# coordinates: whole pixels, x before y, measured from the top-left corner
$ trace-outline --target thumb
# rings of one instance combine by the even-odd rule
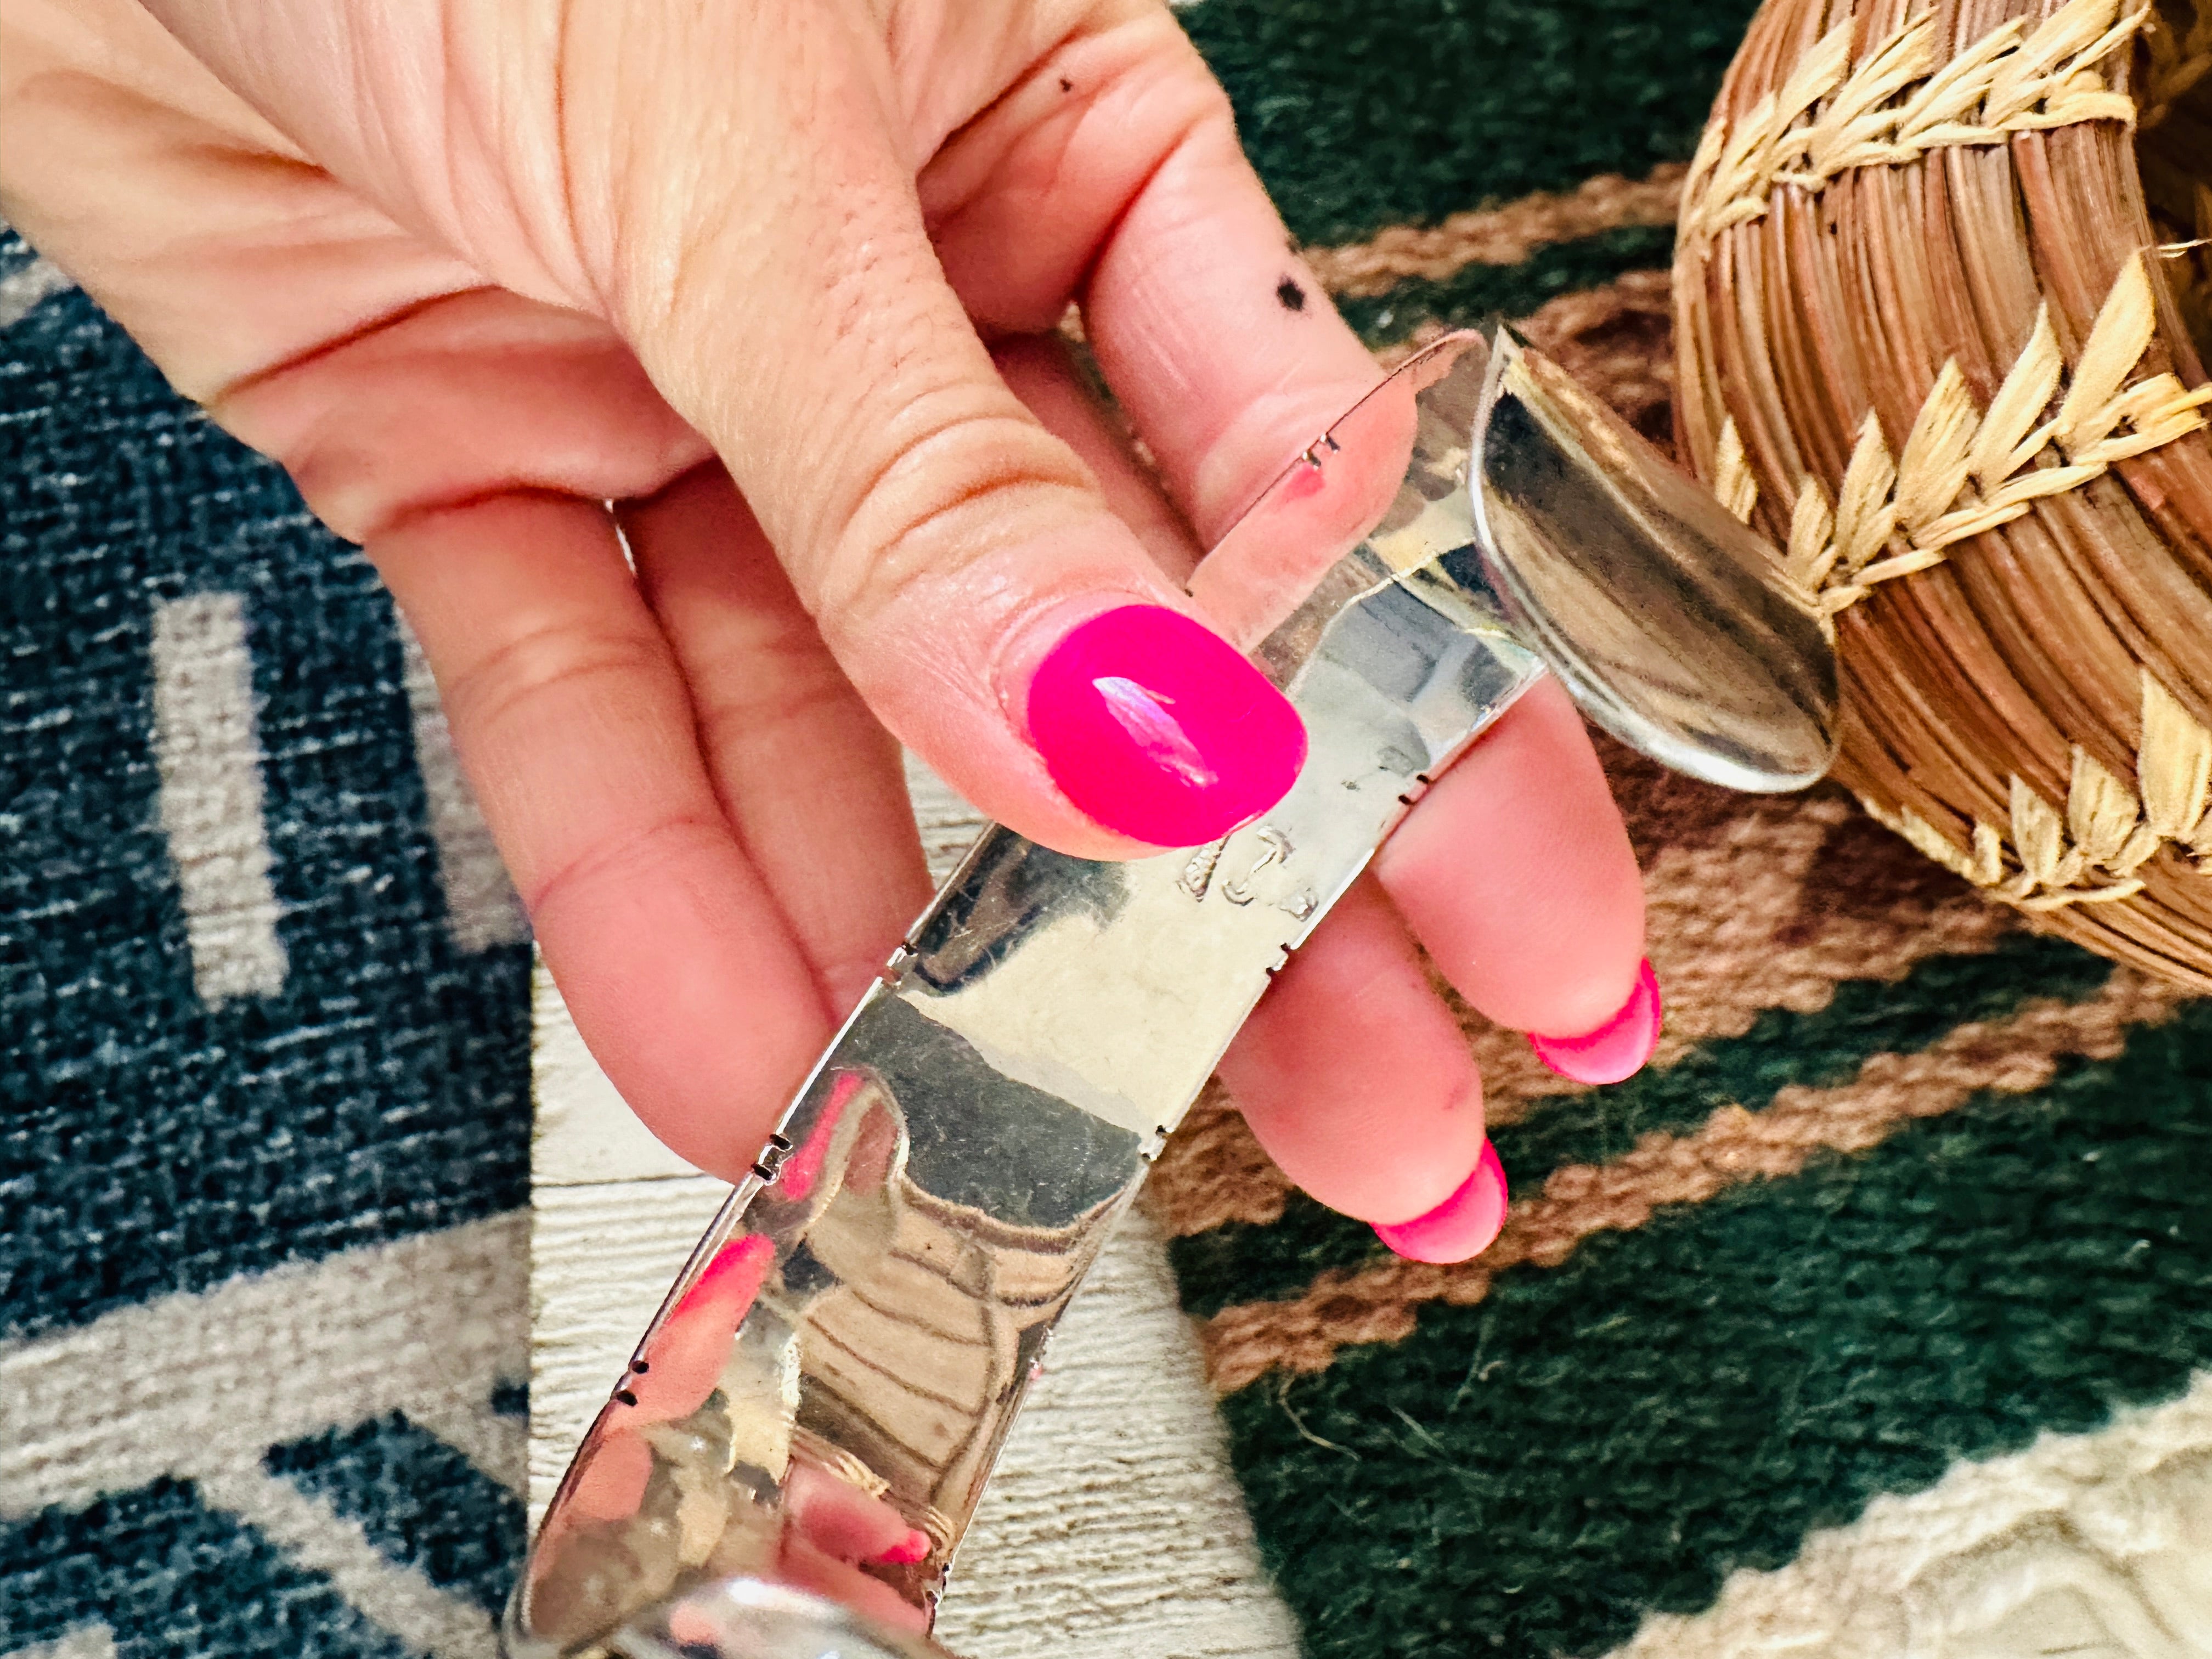
[[[856,23],[841,40],[825,8],[805,8],[805,29],[778,20],[796,8],[708,9],[744,16],[745,41],[701,42],[699,19],[643,64],[635,29],[606,45],[623,71],[594,79],[601,98],[653,86],[655,96],[597,113],[628,124],[621,149],[595,151],[605,171],[574,182],[603,204],[605,294],[661,394],[719,450],[850,680],[887,726],[984,811],[1049,846],[1092,857],[1212,841],[1275,803],[1304,759],[1304,731],[1286,701],[1209,627],[1108,506],[1086,468],[1008,389],[944,276],[924,225],[884,49]],[[615,131],[575,110],[582,131]]]

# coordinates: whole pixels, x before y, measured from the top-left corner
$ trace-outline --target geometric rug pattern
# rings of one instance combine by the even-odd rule
[[[1407,1264],[1289,1188],[1218,1099],[1203,1103],[1164,1157],[1146,1200],[1178,1274],[1259,1546],[1315,1659],[1499,1655],[2177,1655],[2212,1646],[2212,1007],[2030,930],[1909,852],[1833,791],[1775,801],[1728,797],[1607,751],[1645,872],[1669,1029],[1654,1066],[1618,1088],[1577,1090],[1469,1018],[1516,1205],[1491,1252],[1452,1269]],[[526,1341],[530,959],[526,930],[459,782],[432,689],[371,569],[307,516],[288,483],[176,398],[116,327],[19,239],[0,235],[0,1656],[483,1656],[520,1544]],[[1340,304],[1386,360],[1438,326],[1504,313],[1655,436],[1668,430],[1666,280],[1674,189],[1750,8],[1741,0],[1203,0],[1180,15],[1230,88],[1255,161]]]

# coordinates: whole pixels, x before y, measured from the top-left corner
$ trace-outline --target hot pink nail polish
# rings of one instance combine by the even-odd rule
[[[1649,958],[1642,963],[1635,987],[1625,1006],[1601,1026],[1584,1035],[1564,1037],[1530,1034],[1529,1041],[1539,1059],[1553,1071],[1572,1080],[1596,1085],[1622,1081],[1641,1069],[1656,1049],[1664,1014],[1662,994]]]
[[[1445,1265],[1469,1260],[1488,1247],[1502,1227],[1508,1204],[1507,1182],[1493,1146],[1486,1139],[1474,1170],[1450,1196],[1431,1211],[1404,1223],[1375,1226],[1374,1231],[1395,1255],[1413,1261]]]
[[[1304,724],[1285,698],[1223,640],[1200,625],[1163,606],[1130,605],[1096,616],[1072,629],[1043,660],[1030,684],[1027,708],[1030,737],[1054,779],[1076,805],[1106,827],[1160,848],[1193,847],[1217,839],[1276,804],[1295,780],[1307,749]]]
[[[878,1562],[890,1565],[908,1565],[925,1559],[932,1549],[932,1541],[928,1534],[919,1529],[910,1529],[901,1540],[879,1553],[875,1559]]]

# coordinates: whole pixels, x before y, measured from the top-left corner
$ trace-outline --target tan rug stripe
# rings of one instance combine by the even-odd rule
[[[1760,1114],[1724,1107],[1693,1134],[1647,1136],[1631,1154],[1603,1165],[1571,1165],[1553,1173],[1540,1196],[1513,1205],[1500,1237],[1478,1261],[1448,1267],[1403,1261],[1322,1274],[1299,1299],[1231,1307],[1200,1327],[1213,1386],[1224,1395],[1247,1385],[1273,1366],[1304,1373],[1325,1369],[1343,1346],[1400,1340],[1413,1332],[1418,1308],[1431,1301],[1466,1306],[1483,1300],[1498,1273],[1522,1263],[1556,1267],[1593,1233],[1640,1227],[1660,1205],[1697,1203],[1744,1181],[1793,1176],[1820,1150],[1864,1151],[1905,1121],[1944,1114],[1982,1091],[2025,1092],[2048,1084],[2061,1056],[2111,1059],[2120,1053],[2129,1028],[2163,1020],[2186,996],[2179,989],[2121,969],[2098,996],[2075,1005],[2038,1000],[2009,1020],[1963,1025],[1921,1054],[1875,1055],[1851,1083],[1828,1089],[1788,1087]]]
[[[1571,352],[1583,341],[1612,343],[1632,325],[1638,335],[1633,345],[1609,345],[1610,351],[1622,359],[1613,378],[1632,372],[1638,377],[1659,376],[1672,383],[1670,275],[1666,270],[1629,271],[1610,283],[1559,296],[1515,323],[1516,328],[1554,356]],[[1376,353],[1379,362],[1391,367],[1456,325],[1432,320]],[[1606,376],[1601,374],[1585,380],[1603,396]],[[1578,378],[1585,374],[1585,365],[1577,367]]]
[[[1878,906],[1863,908],[1835,878],[1838,831],[1856,829],[1880,838],[1897,863],[1918,855],[1857,817],[1856,807],[1832,795],[1784,805],[1769,802],[1739,818],[1706,844],[1665,848],[1650,864],[1646,875],[1647,933],[1651,958],[1669,999],[1667,1027],[1656,1061],[1667,1066],[1697,1044],[1742,1035],[1770,1007],[1810,1014],[1827,1006],[1839,981],[1855,979],[1893,980],[1929,957],[1986,951],[2014,927],[2014,920],[1960,884],[1909,890]]]
[[[1686,166],[1667,162],[1638,181],[1612,173],[1590,179],[1571,193],[1535,193],[1496,208],[1456,213],[1433,228],[1389,227],[1365,243],[1300,250],[1304,259],[1331,291],[1353,296],[1376,295],[1408,277],[1443,282],[1470,264],[1517,265],[1544,246],[1622,228],[1668,225],[1675,222]]]
[[[1664,450],[1672,453],[1671,405],[1674,378],[1667,271],[1630,271],[1612,283],[1558,297],[1514,325]],[[1454,326],[1433,320],[1422,324],[1403,340],[1376,351],[1377,361],[1392,368]]]
[[[1668,1000],[1668,1028],[1654,1064],[1668,1066],[1699,1042],[1742,1035],[1770,1007],[1810,1014],[1826,1006],[1844,979],[1893,979],[1927,957],[1986,951],[2014,925],[2011,916],[1948,878],[1933,890],[1911,889],[1888,903],[1853,909],[1850,893],[1826,893],[1838,830],[1853,823],[1856,810],[1838,797],[1752,802],[1691,844],[1662,846],[1646,868],[1648,946]],[[1250,1135],[1223,1091],[1211,1088],[1167,1146],[1147,1185],[1148,1206],[1171,1235],[1190,1235],[1234,1221],[1267,1225],[1280,1218],[1290,1185]],[[1540,1100],[1583,1091],[1540,1066],[1521,1034],[1492,1027],[1469,1012],[1465,1015],[1493,1126],[1517,1121]],[[1856,823],[1875,848],[1918,876],[1920,856],[1885,832]],[[1625,801],[1637,839],[1648,845],[1654,825]]]

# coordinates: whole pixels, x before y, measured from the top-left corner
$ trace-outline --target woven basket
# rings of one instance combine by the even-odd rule
[[[2204,431],[2211,261],[2194,240],[2212,232],[2212,0],[2168,0],[2139,11],[2109,0],[1769,0],[1734,64],[1685,185],[1674,275],[1680,449],[1729,505],[1768,533],[1832,620],[1848,700],[1840,776],[1875,816],[1978,887],[2101,951],[2212,988],[2212,441]]]

